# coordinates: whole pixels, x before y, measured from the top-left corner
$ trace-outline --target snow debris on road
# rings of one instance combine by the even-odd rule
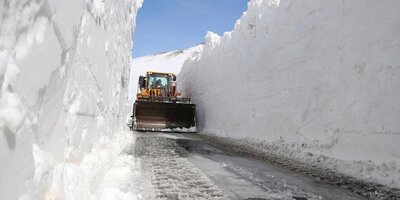
[[[183,132],[192,133],[196,132],[196,127],[184,128],[185,127],[181,128],[173,128],[163,129],[160,131],[165,132]]]
[[[316,163],[357,178],[400,188],[400,122],[400,62],[399,58],[400,46],[400,1],[393,0],[315,1],[275,0],[251,0],[248,4],[248,9],[236,23],[234,30],[221,36],[211,33],[206,34],[203,50],[186,60],[178,77],[178,89],[183,90],[183,95],[191,97],[197,108],[197,128],[206,132],[233,138],[246,138],[276,147],[276,154],[282,152],[289,156],[296,157],[311,164]],[[293,154],[286,154],[288,148]]]
[[[138,135],[134,151],[135,157],[140,158],[142,163],[142,167],[146,172],[147,176],[151,177],[151,182],[154,187],[154,198],[159,199],[227,199],[212,181],[197,168],[186,158],[177,152],[177,148],[182,148],[176,144],[175,140],[156,133],[145,135],[147,133]]]

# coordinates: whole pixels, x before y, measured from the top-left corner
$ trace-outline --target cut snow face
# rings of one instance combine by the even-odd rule
[[[137,85],[139,76],[145,75],[147,71],[168,72],[178,74],[185,60],[195,52],[201,51],[203,45],[197,45],[197,46],[183,50],[173,51],[169,52],[165,52],[137,58],[133,59],[132,62],[130,71],[129,94],[131,100],[134,101],[136,97],[137,91]]]
[[[188,59],[183,66],[178,79],[178,84],[183,90],[183,95],[190,97],[197,105],[197,115],[198,129],[223,136],[238,138],[248,138],[256,143],[261,141],[289,157],[327,167],[346,174],[400,188],[400,144],[400,102],[400,61],[398,57],[400,50],[400,1],[339,1],[310,2],[287,0],[251,0],[248,5],[248,9],[237,22],[234,30],[221,36],[211,33],[206,34],[203,51]]]
[[[95,192],[94,187],[102,181],[87,174],[85,164],[92,166],[100,163],[88,161],[88,152],[99,154],[97,158],[107,160],[103,163],[112,163],[115,151],[107,144],[100,153],[94,149],[96,144],[109,140],[125,128],[124,117],[127,111],[127,94],[132,36],[137,11],[142,4],[142,0],[107,1],[94,0],[61,1],[55,0],[6,0],[0,2],[0,154],[0,199],[86,199],[91,199]],[[101,177],[103,170],[94,171],[95,177]]]

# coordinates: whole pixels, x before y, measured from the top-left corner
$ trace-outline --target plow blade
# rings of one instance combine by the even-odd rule
[[[174,103],[158,102],[136,101],[134,105],[133,116],[133,129],[141,131],[156,131],[179,132],[196,132],[195,111],[195,104],[190,104]]]

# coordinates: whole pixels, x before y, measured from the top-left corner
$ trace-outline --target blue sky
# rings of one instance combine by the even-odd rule
[[[212,31],[221,35],[223,32],[232,30],[235,22],[247,8],[247,0],[145,0],[142,7],[139,11],[137,18],[137,23],[134,35],[134,41],[133,58],[155,53],[187,48],[202,42],[207,31]]]

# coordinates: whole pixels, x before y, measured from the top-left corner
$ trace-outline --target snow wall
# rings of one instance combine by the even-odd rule
[[[185,95],[192,97],[197,106],[198,127],[205,133],[250,140],[253,144],[262,143],[274,152],[306,162],[329,168],[366,180],[373,181],[400,188],[400,33],[400,1],[392,0],[356,0],[334,1],[312,0],[301,1],[291,0],[253,0],[248,3],[248,9],[237,22],[233,31],[220,36],[209,32],[205,37],[205,45],[202,53],[198,53],[185,62],[178,78],[179,84]]]
[[[0,168],[0,199],[92,199],[87,196],[82,196],[84,187],[82,182],[72,180],[76,169],[67,165],[79,165],[85,155],[99,138],[110,137],[123,128],[127,110],[127,89],[131,57],[132,37],[137,11],[143,0],[118,0],[112,1],[90,0],[64,1],[54,0],[0,0]],[[68,193],[63,193],[63,189],[74,188],[78,189]],[[95,160],[92,165],[101,165],[101,160]],[[53,193],[46,190],[52,182]],[[58,181],[51,180],[56,179],[55,174],[59,174]],[[60,166],[53,163],[65,163]],[[64,185],[69,181],[69,185]]]

